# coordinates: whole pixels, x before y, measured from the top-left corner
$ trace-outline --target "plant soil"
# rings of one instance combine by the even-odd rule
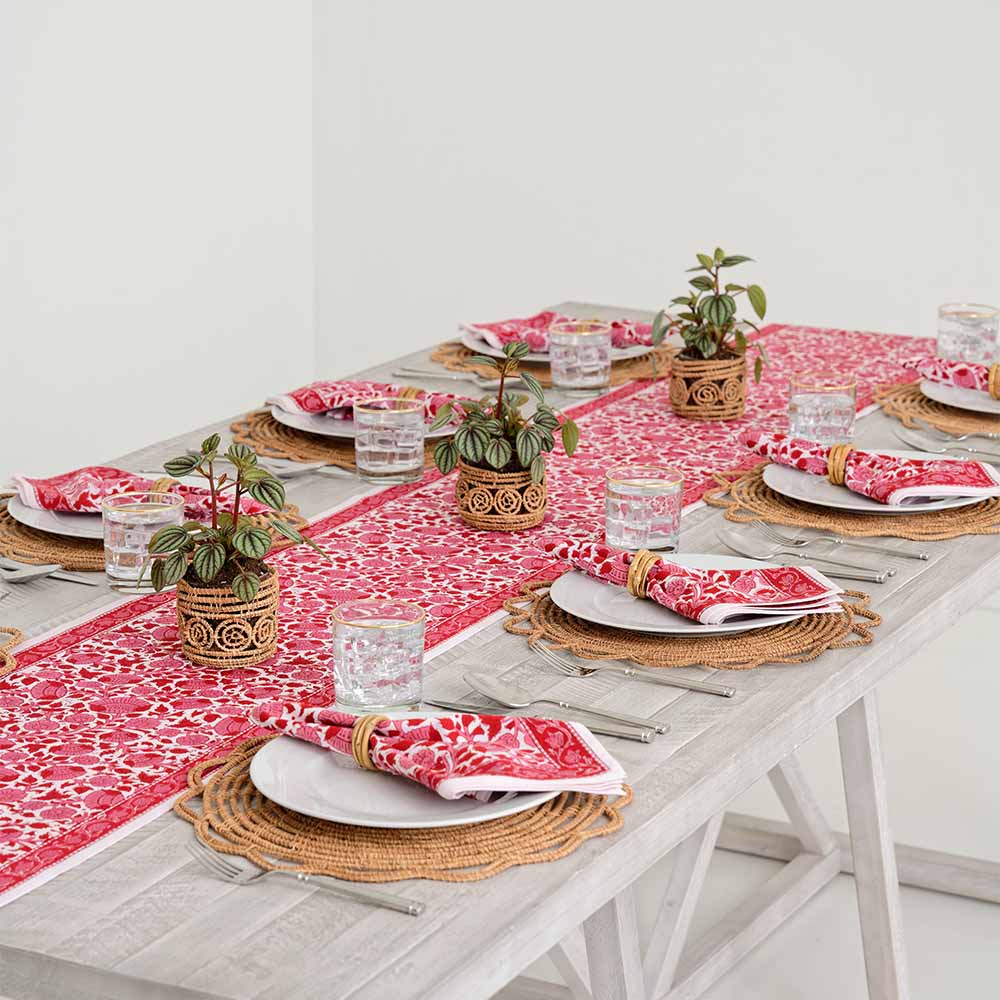
[[[256,573],[259,579],[263,580],[269,577],[273,571],[267,564],[259,561],[248,561],[244,568],[240,568],[234,565],[226,564],[217,576],[211,582],[206,582],[197,576],[193,566],[189,566],[183,578],[184,582],[197,589],[213,589],[230,584],[235,577],[243,572]]]
[[[727,361],[739,359],[743,355],[739,352],[726,348],[718,352],[710,358],[704,358],[701,352],[691,347],[686,347],[678,353],[677,357],[690,360],[707,361]]]

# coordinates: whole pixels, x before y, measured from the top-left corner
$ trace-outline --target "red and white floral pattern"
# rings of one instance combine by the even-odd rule
[[[582,725],[557,720],[459,713],[427,718],[386,720],[375,726],[369,746],[370,759],[377,769],[417,781],[448,800],[468,795],[485,797],[494,792],[558,790],[620,795],[625,771]],[[254,711],[253,720],[267,729],[310,742],[350,757],[354,716],[330,710],[280,702],[263,704]]]
[[[694,502],[713,484],[712,471],[752,467],[759,459],[737,441],[735,432],[751,423],[783,426],[789,372],[819,367],[858,375],[860,407],[870,403],[875,384],[912,379],[900,362],[931,345],[908,338],[819,328],[771,326],[764,331],[773,363],[758,386],[750,385],[746,420],[725,424],[682,420],[670,412],[667,383],[633,382],[572,410],[582,429],[581,445],[571,460],[558,451],[548,459],[550,502],[545,525],[535,533],[487,533],[467,528],[454,511],[454,481],[430,470],[419,483],[392,487],[315,522],[309,532],[332,556],[329,564],[301,545],[268,556],[281,578],[280,626],[277,655],[257,667],[228,671],[194,666],[181,658],[173,595],[152,595],[132,601],[17,652],[18,669],[0,681],[0,893],[63,860],[182,790],[190,766],[221,753],[259,731],[249,717],[256,704],[268,700],[323,706],[332,703],[329,618],[333,605],[362,595],[418,602],[426,610],[428,649],[497,611],[526,581],[556,574],[561,567],[533,544],[540,531],[566,538],[588,538],[602,528],[604,473],[609,464],[636,461],[669,462],[685,475],[685,502]]]
[[[549,330],[554,323],[576,318],[550,311],[544,311],[530,317],[510,319],[491,323],[463,324],[462,329],[480,338],[491,347],[501,350],[508,342],[525,341],[534,353],[547,353],[549,349]],[[611,321],[613,346],[619,348],[637,345],[651,345],[651,324],[622,320]]]
[[[972,461],[927,459],[908,459],[851,449],[845,463],[844,485],[852,491],[882,503],[894,505],[958,496],[987,498],[1000,495],[1000,474],[992,466]],[[809,440],[791,437],[783,433],[766,433],[750,429],[741,434],[741,441],[750,449],[773,462],[816,475],[827,475],[829,448]]]
[[[355,403],[378,398],[396,398],[406,387],[393,383],[342,380],[338,381],[317,381],[287,393],[270,397],[265,401],[270,405],[275,405],[289,413],[310,414],[322,414],[331,419],[353,419],[353,407]],[[423,401],[426,421],[432,421],[441,407],[462,398],[452,394],[419,390],[412,398]]]
[[[30,478],[17,473],[13,478],[18,497],[26,506],[42,510],[83,513],[100,513],[102,500],[122,493],[143,491],[151,488],[154,480],[111,467],[90,466],[48,478]],[[185,497],[185,514],[190,519],[205,520],[211,517],[211,495],[209,489],[182,484],[174,484],[168,490]],[[241,499],[241,511],[249,515],[265,512],[270,509],[245,495]]]
[[[840,610],[837,597],[841,589],[810,567],[790,567],[741,570],[702,570],[683,567],[662,557],[647,572],[646,594],[649,599],[683,616],[708,625],[718,625],[737,615],[760,613],[785,614],[796,611],[815,613]],[[542,544],[547,555],[569,562],[572,567],[596,579],[615,586],[625,587],[633,555],[595,541],[551,540]]]
[[[931,355],[925,355],[910,359],[905,365],[918,373],[920,377],[933,382],[958,388],[977,390],[989,394],[989,366],[958,360],[951,360]]]

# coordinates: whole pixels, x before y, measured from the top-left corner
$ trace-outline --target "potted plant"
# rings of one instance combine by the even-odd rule
[[[759,382],[768,355],[760,339],[748,345],[746,330],[760,331],[751,320],[737,318],[737,299],[744,294],[757,317],[763,320],[766,310],[766,296],[760,285],[723,282],[721,271],[752,260],[744,255],[728,255],[719,247],[711,255],[697,253],[698,265],[687,270],[696,273],[690,280],[691,293],[671,299],[671,304],[683,308],[674,318],[662,309],[655,317],[652,329],[652,343],[658,346],[668,331],[678,330],[686,346],[671,360],[670,401],[675,414],[689,418],[707,420],[724,420],[743,416],[746,396],[746,353],[749,346],[757,352],[754,371],[755,381]]]
[[[574,421],[558,413],[546,403],[542,386],[532,374],[518,371],[518,361],[530,352],[525,342],[506,343],[503,358],[476,356],[474,362],[493,366],[500,377],[496,397],[491,394],[479,400],[463,400],[442,407],[431,427],[437,429],[457,417],[461,419],[452,437],[439,442],[434,451],[434,462],[444,475],[459,467],[456,495],[459,514],[468,525],[481,529],[511,531],[534,527],[543,520],[547,503],[545,455],[555,447],[555,431],[559,431],[566,454],[572,456],[579,442],[579,430]],[[506,390],[506,380],[516,375],[531,395],[515,394]],[[534,412],[526,416],[521,410],[532,396],[536,403]]]
[[[294,542],[307,544],[320,551],[319,547],[290,524],[269,513],[250,516],[240,512],[241,497],[248,496],[274,511],[281,511],[285,501],[284,487],[273,475],[258,466],[256,453],[244,444],[232,444],[224,456],[236,472],[215,475],[214,463],[218,460],[219,436],[215,433],[201,443],[200,454],[180,456],[165,463],[166,473],[175,477],[196,473],[207,479],[210,492],[211,522],[190,521],[162,528],[152,536],[147,550],[152,555],[150,577],[156,592],[176,583],[178,624],[184,657],[196,664],[227,668],[252,666],[274,654],[277,640],[278,579],[275,571],[263,560],[274,544],[272,531]]]

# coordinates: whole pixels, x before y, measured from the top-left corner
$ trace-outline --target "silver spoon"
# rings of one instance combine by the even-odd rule
[[[916,418],[915,422],[919,424],[923,431],[937,440],[952,442],[961,442],[973,438],[981,438],[996,441],[1000,441],[1000,433],[994,432],[971,432],[962,434],[954,435],[939,429],[930,424],[926,421]]]
[[[903,442],[918,450],[960,460],[957,456],[949,455],[953,451],[959,451],[981,457],[986,460],[992,462],[1000,461],[1000,455],[995,452],[986,451],[967,445],[937,444],[918,437],[915,433],[896,428],[894,432],[895,436]]]
[[[492,676],[474,672],[464,673],[464,680],[476,691],[503,706],[516,709],[527,708],[537,704],[548,704],[564,709],[581,712],[612,721],[641,728],[652,728],[658,735],[669,731],[669,725],[653,720],[599,709],[555,698],[533,697],[522,689],[497,682]]]

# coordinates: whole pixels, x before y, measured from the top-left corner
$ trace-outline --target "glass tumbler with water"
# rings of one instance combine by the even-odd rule
[[[593,320],[568,320],[552,324],[549,331],[550,367],[553,387],[572,393],[592,393],[606,390],[610,384],[612,353],[612,329],[609,323]]]
[[[355,404],[354,409],[356,463],[360,478],[364,481],[378,483],[404,483],[419,480],[423,473],[425,428],[423,403],[419,400],[398,398],[378,398]]]
[[[365,713],[388,709],[409,709],[418,707],[422,697],[425,615],[421,608],[408,602],[385,599],[361,599],[343,603],[333,612],[334,652],[333,661],[336,705],[348,711]]]
[[[666,466],[644,465],[615,466],[606,473],[605,521],[606,543],[615,548],[626,550],[648,549],[658,551],[675,551],[678,547],[682,504],[683,478],[679,471]]]
[[[947,303],[939,307],[938,318],[937,355],[943,358],[990,365],[997,359],[998,334],[1000,330],[1000,310],[993,306],[969,303]]]
[[[855,377],[820,371],[796,373],[790,378],[788,411],[789,431],[792,436],[808,439],[826,445],[849,442],[853,438],[855,420],[857,383]]]
[[[102,516],[106,575],[113,590],[152,591],[151,574],[152,560],[161,557],[148,555],[149,541],[158,530],[169,525],[180,525],[184,519],[184,498],[176,494],[162,492],[140,491],[111,496],[102,502]]]

